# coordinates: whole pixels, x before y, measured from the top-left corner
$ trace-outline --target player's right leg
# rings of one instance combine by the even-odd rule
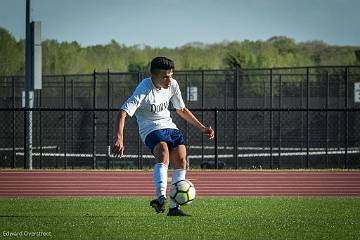
[[[162,213],[165,211],[166,199],[167,177],[167,173],[169,162],[169,152],[168,147],[166,142],[162,141],[158,143],[157,143],[152,152],[157,162],[154,167],[153,178],[156,192],[156,196],[157,198],[151,201],[150,204],[155,210],[158,213]]]

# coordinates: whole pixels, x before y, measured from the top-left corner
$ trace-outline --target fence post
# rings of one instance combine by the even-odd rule
[[[279,138],[278,155],[278,169],[280,169],[281,151],[282,138],[281,133],[282,135],[281,126],[281,111],[279,111],[278,114],[278,123],[279,127],[278,132]],[[282,76],[280,73],[279,78],[279,109],[283,108],[282,107]]]
[[[73,153],[75,152],[74,147],[74,111],[71,111],[71,150]],[[74,109],[74,79],[71,79],[71,108]],[[72,162],[72,168],[73,166],[73,160]]]
[[[42,105],[42,91],[40,88],[39,93],[39,105],[40,109],[39,114],[39,135],[40,151],[40,169],[42,169],[42,164],[43,160],[42,158],[43,154],[42,149],[43,148],[42,143],[42,113],[41,109]]]
[[[337,113],[337,147],[338,151],[341,151],[342,145],[341,147],[340,140],[341,124],[341,118],[340,120],[341,114],[341,113],[339,110]],[[337,99],[340,99],[341,95],[341,84],[339,80],[338,83]],[[341,104],[342,105],[340,101],[337,101],[337,107],[340,108],[341,108]],[[339,165],[338,161],[337,164]]]
[[[236,165],[236,169],[240,168],[239,167],[238,158],[238,125],[237,127],[238,121],[238,110],[237,112],[238,106],[238,90],[239,72],[239,66],[236,66],[235,72],[234,85],[235,85],[234,90],[234,101],[235,99],[234,105],[236,110],[234,114],[235,115],[234,124],[234,154]]]
[[[108,68],[107,71],[107,145],[111,152],[110,139],[110,104],[110,72]],[[106,163],[106,169],[109,169],[110,167],[110,154],[107,154]]]
[[[272,112],[273,108],[273,70],[271,67],[270,72],[270,168],[273,169],[273,110]]]
[[[345,92],[345,129],[345,135],[344,133],[345,141],[345,161],[344,166],[347,170],[348,166],[348,80],[349,76],[348,67],[345,67],[345,86],[344,84]]]
[[[202,88],[202,109],[204,109],[204,99],[205,101],[204,95],[205,89],[204,91],[205,86],[204,88],[205,81],[204,76],[204,70],[201,71]],[[201,137],[202,145],[201,152],[202,152],[201,156],[202,154],[202,162],[204,162],[204,136],[202,133]],[[204,111],[200,112],[202,113],[201,118],[201,122],[204,123]]]
[[[93,164],[92,168],[95,169],[96,167],[96,110],[95,112],[96,106],[96,72],[94,69],[93,76],[93,154]]]
[[[224,115],[225,113],[225,123],[227,123],[227,122],[228,116],[227,118],[228,112],[228,104],[227,100],[228,86],[228,81],[226,77],[225,80],[225,89],[224,100],[225,110]],[[227,146],[227,124],[225,124],[223,130],[224,135],[223,138],[223,145],[226,150]]]
[[[267,141],[266,132],[266,111],[262,111],[263,117],[263,134],[262,143],[263,149],[267,148],[267,144],[266,144],[268,140]],[[264,95],[263,102],[263,108],[267,108],[267,98],[266,100],[267,95],[266,86],[266,81],[264,77],[263,79],[263,97]]]
[[[188,87],[188,75],[189,74],[185,73],[185,81],[186,101],[186,105],[188,109],[190,107],[189,104],[190,101],[189,100],[190,91]],[[186,132],[187,142],[187,146],[186,144],[187,151],[190,150],[190,143],[189,128],[189,124],[186,120],[185,127],[186,125]],[[190,161],[188,157],[187,160],[187,169],[190,169]]]
[[[301,147],[301,152],[303,151],[304,141],[304,111],[301,111],[301,141],[300,139]],[[303,101],[304,97],[304,86],[303,79],[300,84],[301,88],[301,104],[300,108],[303,110],[304,105]],[[303,167],[303,161],[301,161],[301,167]]]
[[[23,138],[24,144],[23,142],[24,146],[24,166],[23,166],[25,170],[27,167],[27,138],[26,140],[27,136],[27,117],[28,111],[26,107],[25,106],[23,113],[24,113],[23,117],[24,115],[24,140]]]
[[[328,114],[329,106],[329,96],[330,92],[329,81],[329,73],[327,70],[326,75],[326,160],[325,167],[328,168],[328,157],[329,139],[328,126],[329,118]]]
[[[215,137],[214,135],[215,139],[215,169],[218,169],[218,128],[219,130],[218,125],[218,111],[216,107],[215,109],[215,113],[214,111],[215,115],[214,117],[215,123],[215,127],[214,132],[215,130]]]
[[[64,111],[63,115],[64,119],[64,128],[63,132],[64,136],[63,138],[63,142],[64,150],[63,148],[64,154],[64,169],[67,169],[67,125],[66,118],[67,98],[66,90],[67,88],[66,81],[66,77],[64,74],[63,79],[64,83],[63,90],[64,88],[63,93],[64,100],[63,103]]]
[[[15,112],[13,109],[12,116],[12,125],[13,123],[12,130],[12,150],[13,156],[11,164],[11,168],[15,168],[16,155],[15,146],[16,146],[15,139],[16,123],[15,116]],[[13,75],[12,80],[12,107],[15,108],[15,79]]]
[[[309,151],[310,139],[309,122],[309,113],[310,95],[309,77],[309,69],[307,66],[306,71],[306,86],[307,84],[306,105],[307,112],[306,117],[306,142],[307,140],[306,147],[306,168],[309,168]]]
[[[111,109],[113,106],[112,96],[114,96],[114,83],[112,82],[110,82],[110,87],[111,91],[110,89],[111,103]],[[114,158],[111,158],[111,168],[114,169]],[[114,139],[114,131],[111,131],[111,139]],[[114,120],[114,114],[112,114],[111,117],[111,121],[113,124]]]
[[[141,159],[142,161],[141,157],[142,157],[141,149],[142,145],[141,147],[141,141],[140,134],[136,135],[138,136],[138,169],[142,169],[142,163]],[[140,71],[138,73],[137,79],[138,78],[137,80],[138,84],[140,83],[142,75]]]

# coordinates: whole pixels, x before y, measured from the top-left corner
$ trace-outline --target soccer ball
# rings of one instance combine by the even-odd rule
[[[196,191],[193,184],[188,180],[184,179],[186,180],[181,180],[173,184],[172,185],[172,190],[170,193],[170,198],[174,200],[177,204],[182,205],[188,204],[192,202],[195,199]]]

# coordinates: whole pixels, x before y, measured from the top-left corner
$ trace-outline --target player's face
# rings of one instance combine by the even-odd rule
[[[160,70],[156,73],[154,74],[156,78],[157,82],[161,87],[166,89],[170,87],[171,80],[173,75],[173,70],[171,69],[169,70]]]

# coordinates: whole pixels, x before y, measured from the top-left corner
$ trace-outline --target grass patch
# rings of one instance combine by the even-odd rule
[[[360,235],[360,198],[314,197],[241,197],[217,198],[199,197],[190,205],[183,208],[186,212],[193,213],[192,217],[182,218],[176,217],[170,218],[163,214],[155,214],[149,206],[149,198],[131,198],[98,197],[94,198],[0,198],[0,239],[29,239],[29,236],[10,237],[5,234],[24,232],[50,232],[52,236],[44,236],[40,239],[201,239],[345,239],[357,239]]]

